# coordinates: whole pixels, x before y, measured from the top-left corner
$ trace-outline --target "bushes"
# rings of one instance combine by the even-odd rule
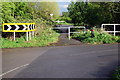
[[[72,38],[78,39],[79,40],[84,43],[98,44],[104,43],[102,44],[110,43],[114,43],[118,42],[119,44],[120,40],[120,37],[116,36],[113,36],[107,33],[103,33],[99,32],[96,30],[95,29],[94,34],[95,35],[93,38],[90,31],[88,31],[85,33],[81,31],[80,32],[82,33],[76,34],[72,34]]]
[[[0,38],[0,41],[2,41],[2,46],[1,44],[0,48],[8,48],[23,47],[29,47],[42,46],[49,45],[49,43],[54,42],[56,42],[58,39],[59,34],[53,31],[54,30],[47,30],[49,29],[45,30],[44,32],[44,30],[40,32],[42,33],[36,36],[34,37],[36,38],[31,38],[33,39],[27,42],[25,39],[25,36],[20,38],[16,38],[16,41],[13,41],[7,38]]]

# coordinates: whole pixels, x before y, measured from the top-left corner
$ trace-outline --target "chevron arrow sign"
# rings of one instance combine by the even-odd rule
[[[35,23],[4,23],[3,26],[3,32],[22,32],[35,31]]]

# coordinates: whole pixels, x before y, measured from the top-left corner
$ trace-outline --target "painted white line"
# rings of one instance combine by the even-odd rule
[[[29,65],[30,64],[26,64],[19,67],[17,67],[4,73],[0,75],[0,77],[1,77],[11,72],[21,68]]]

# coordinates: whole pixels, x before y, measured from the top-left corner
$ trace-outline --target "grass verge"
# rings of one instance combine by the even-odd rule
[[[33,40],[26,41],[25,36],[18,38],[17,37],[15,41],[13,41],[7,38],[0,38],[1,43],[2,41],[2,46],[1,44],[0,48],[9,48],[24,47],[39,47],[49,45],[49,43],[57,42],[58,40],[58,36],[61,35],[51,30],[43,30],[45,31],[41,31],[41,33],[33,38],[31,39]]]

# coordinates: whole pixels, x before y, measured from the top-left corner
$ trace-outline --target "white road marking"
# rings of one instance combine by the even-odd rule
[[[0,77],[1,77],[11,72],[21,68],[29,65],[30,64],[26,64],[19,67],[17,67],[4,73],[0,75]]]

